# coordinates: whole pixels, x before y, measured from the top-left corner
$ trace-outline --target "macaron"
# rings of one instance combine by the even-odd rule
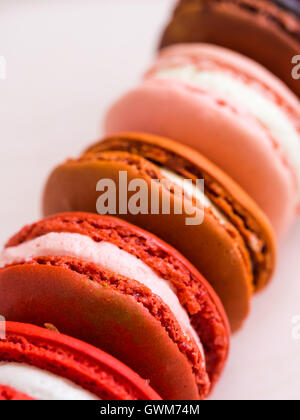
[[[258,204],[270,219],[278,236],[286,232],[294,220],[300,207],[300,103],[286,86],[262,67],[251,60],[234,52],[215,46],[200,44],[188,44],[170,47],[163,50],[142,84],[129,92],[114,104],[108,113],[105,122],[105,132],[109,135],[124,131],[142,131],[164,136],[179,141],[196,149],[230,175]]]
[[[11,322],[6,322],[6,337],[0,340],[0,400],[135,400],[159,400],[160,398],[144,380],[120,362],[104,352],[76,339],[46,329],[31,325]]]
[[[249,313],[252,293],[266,287],[272,276],[276,260],[275,241],[273,231],[268,220],[252,200],[225,174],[200,154],[189,148],[171,140],[140,133],[126,133],[107,138],[90,148],[77,159],[69,160],[54,169],[48,180],[44,193],[44,215],[53,214],[62,211],[96,211],[96,202],[103,196],[100,192],[96,191],[99,180],[108,180],[114,184],[117,204],[114,210],[118,216],[147,230],[171,244],[191,262],[211,284],[223,303],[233,332],[237,331],[243,324]],[[176,187],[181,187],[183,179],[191,180],[195,183],[197,179],[204,179],[204,207],[201,203],[195,206],[193,200],[197,192],[192,183],[188,191],[189,196],[182,207],[182,191],[177,192]],[[133,190],[121,197],[120,192],[124,193],[124,188],[129,190],[138,180],[144,181],[147,189],[146,196],[142,197],[143,205],[147,201],[146,208],[138,212],[129,210],[129,205],[135,194]],[[159,197],[159,207],[153,212],[153,197]],[[196,223],[189,224],[189,220],[195,209],[199,219],[195,218]],[[170,206],[166,213],[161,204],[170,201]],[[97,207],[99,213],[112,211]],[[119,175],[126,175],[125,183]]]
[[[299,55],[300,49],[300,4],[298,0],[279,0],[273,1],[265,0],[180,0],[171,20],[164,32],[160,47],[165,47],[173,44],[202,42],[214,44],[234,50],[247,56],[260,63],[284,81],[296,94],[300,97],[300,84],[298,80],[292,77],[293,57]]]
[[[42,325],[47,322],[54,325],[61,332],[89,343],[109,353],[130,367],[149,383],[152,388],[164,399],[205,399],[222,373],[229,352],[229,326],[223,307],[214,291],[196,269],[175,250],[151,234],[116,218],[84,213],[65,213],[47,218],[23,229],[9,241],[0,258],[0,298],[0,313],[10,320]]]
[[[11,388],[3,385],[0,385],[0,401],[3,400],[19,400],[17,401],[24,400],[31,400],[33,399],[24,394],[20,393],[14,389]]]

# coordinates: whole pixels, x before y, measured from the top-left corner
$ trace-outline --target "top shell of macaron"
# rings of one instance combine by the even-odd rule
[[[261,90],[264,94],[269,96],[284,108],[300,129],[300,111],[299,100],[291,90],[281,81],[262,66],[251,59],[238,53],[222,47],[204,43],[196,43],[192,44],[183,43],[167,47],[161,50],[152,67],[146,74],[146,78],[150,78],[156,73],[165,68],[192,65],[198,70],[210,70],[217,71],[217,70],[230,72],[236,77],[241,77],[248,83]]]

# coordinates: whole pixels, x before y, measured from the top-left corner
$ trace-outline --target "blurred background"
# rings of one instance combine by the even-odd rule
[[[47,176],[52,168],[66,158],[76,156],[90,143],[100,138],[102,117],[106,109],[113,101],[137,82],[152,60],[162,30],[175,4],[174,0],[0,0],[0,55],[5,57],[7,64],[7,79],[0,81],[0,213],[1,218],[0,241],[1,245],[18,229],[40,217],[40,199],[43,186]],[[212,399],[300,399],[300,220],[281,243],[279,251],[279,262],[275,280],[267,290],[254,299],[252,313],[243,330],[233,338],[231,355],[225,374],[213,395]]]

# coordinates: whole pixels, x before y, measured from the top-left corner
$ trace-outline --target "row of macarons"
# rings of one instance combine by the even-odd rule
[[[146,73],[141,83],[118,100],[106,115],[104,131],[108,134],[125,131],[135,131],[151,133],[173,139],[195,148],[231,176],[256,202],[270,219],[278,236],[282,235],[292,223],[300,201],[300,6],[299,0],[179,0],[173,15],[162,36],[159,54],[153,65]],[[298,64],[299,70],[294,73],[292,68]]]
[[[122,398],[158,398],[156,391],[162,399],[205,399],[211,393],[223,370],[229,353],[230,331],[235,332],[242,326],[248,314],[253,293],[263,289],[271,279],[276,263],[276,241],[289,227],[298,213],[300,184],[299,100],[278,78],[253,61],[232,51],[206,44],[185,44],[164,49],[139,86],[126,94],[109,110],[105,122],[106,139],[88,148],[78,159],[69,159],[53,170],[45,187],[43,203],[45,219],[24,228],[9,240],[0,257],[0,312],[7,320],[38,325],[52,324],[61,332],[110,353],[135,371],[142,379],[133,381],[139,392],[122,394]],[[173,210],[179,198],[174,187],[186,179],[205,179],[205,215],[202,225],[186,226],[187,209],[181,214],[117,214],[120,219],[95,214],[98,195],[96,185],[100,179],[111,179],[120,191],[120,172],[126,172],[128,182],[140,178],[162,198],[171,192]],[[257,0],[213,1],[186,0],[180,3],[162,44],[194,41],[182,31],[173,30],[182,21],[201,18],[212,12],[224,19],[224,5],[236,19],[245,19],[244,13],[253,13],[253,4],[263,3]],[[34,343],[48,339],[48,334],[56,334],[54,341],[66,340],[61,334],[8,323],[8,331],[12,328],[13,343],[17,343],[18,351],[0,353],[0,382],[4,382],[1,370],[19,368],[44,370],[42,362],[36,365],[24,354],[33,344],[21,346],[32,333],[43,336]],[[34,397],[28,384],[3,383],[3,396],[18,392]],[[266,27],[266,23],[277,7],[272,2],[256,20]],[[118,396],[94,387],[85,389],[103,400]],[[277,29],[292,28],[286,12],[280,10],[276,17],[284,18],[285,25],[277,25]],[[79,374],[64,377],[83,387]],[[60,376],[62,369],[51,367],[51,373]],[[153,180],[163,180],[170,183],[156,186]],[[115,361],[113,365],[118,372],[120,365]],[[0,340],[5,349],[7,340]],[[133,377],[126,371],[127,380]],[[28,374],[34,380],[34,371]]]
[[[9,321],[29,323],[40,326],[51,324],[64,334],[74,337],[112,354],[144,378],[163,399],[204,399],[209,396],[222,373],[229,354],[230,334],[242,326],[249,312],[253,293],[264,288],[271,279],[276,264],[276,240],[269,220],[249,196],[226,174],[197,152],[177,142],[150,135],[137,133],[115,135],[93,146],[77,159],[70,159],[53,170],[46,184],[43,203],[45,218],[22,229],[9,240],[0,255],[0,313]],[[171,199],[169,214],[118,214],[123,219],[94,213],[97,197],[96,185],[101,178],[115,181],[117,196],[120,188],[119,172],[127,173],[127,183],[137,179],[143,179],[149,187],[149,194],[157,193],[163,203],[165,194]],[[204,179],[206,200],[203,222],[195,226],[186,225],[186,217],[192,215],[185,203],[182,214],[175,213],[176,204],[181,198],[173,184],[184,179]],[[6,386],[15,385],[3,382],[2,370],[7,371],[7,366],[0,363],[0,382]],[[25,357],[20,373],[29,366]],[[189,196],[190,207],[194,206],[193,198]],[[167,179],[167,184],[159,183],[160,179]],[[9,355],[6,361],[15,362]]]

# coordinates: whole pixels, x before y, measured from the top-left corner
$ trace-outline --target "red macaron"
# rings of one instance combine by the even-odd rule
[[[31,398],[26,395],[19,392],[12,388],[2,385],[0,385],[0,401],[3,400],[32,400],[32,398]]]
[[[154,400],[161,399],[149,386],[144,380],[120,362],[104,352],[76,339],[61,334],[57,332],[31,325],[11,322],[6,322],[6,339],[0,339],[0,400],[28,400],[32,399],[53,400]]]
[[[223,370],[229,351],[229,326],[223,307],[212,288],[195,268],[174,249],[151,234],[116,218],[85,213],[69,213],[52,216],[23,229],[9,241],[1,256],[0,287],[0,312],[8,319],[42,325],[47,322],[53,324],[62,332],[90,343],[108,352],[129,366],[142,377],[149,380],[152,387],[163,399],[203,399],[207,397]]]

